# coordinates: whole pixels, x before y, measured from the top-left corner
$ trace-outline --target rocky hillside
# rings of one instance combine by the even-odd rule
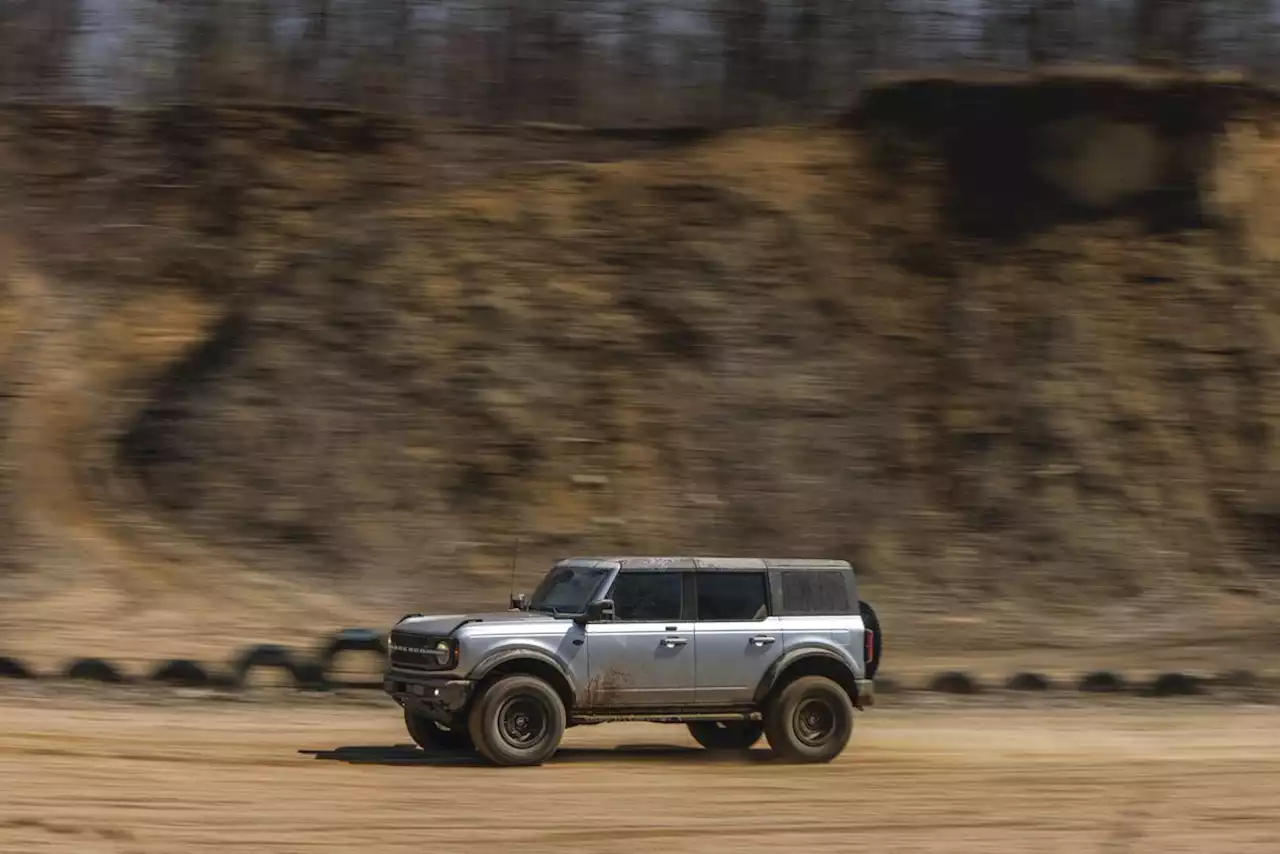
[[[149,113],[9,106],[0,115],[0,172],[5,183],[0,347],[3,351],[0,559],[8,631],[57,624],[68,611],[117,615],[102,643],[125,642],[127,615],[180,639],[199,623],[215,634],[252,610],[259,635],[310,618],[348,623],[393,591],[429,605],[505,595],[514,540],[528,576],[553,555],[602,551],[844,555],[859,562],[871,588],[892,601],[999,601],[1032,605],[1162,601],[1205,592],[1269,602],[1280,568],[1280,146],[1271,99],[1234,83],[1063,77],[1027,81],[905,81],[874,89],[843,126],[641,138],[540,128],[497,133],[427,130],[375,116],[277,108],[173,109]]]

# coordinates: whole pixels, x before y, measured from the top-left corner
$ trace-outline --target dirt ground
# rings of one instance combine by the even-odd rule
[[[574,729],[554,762],[537,769],[499,769],[432,758],[409,746],[394,707],[378,702],[346,703],[329,700],[128,702],[89,692],[60,696],[0,694],[0,852],[161,852],[434,851],[609,851],[656,847],[669,854],[712,851],[1037,852],[1275,853],[1280,840],[1280,709],[1190,702],[1061,705],[1044,702],[1013,709],[975,700],[878,708],[862,716],[850,750],[831,766],[789,767],[772,762],[762,747],[746,758],[718,759],[695,747],[679,727],[612,725]]]

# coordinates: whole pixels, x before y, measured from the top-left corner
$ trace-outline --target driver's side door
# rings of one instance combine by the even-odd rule
[[[678,571],[621,571],[606,596],[614,602],[615,615],[613,620],[589,623],[585,629],[589,679],[583,700],[584,708],[597,710],[692,705],[696,690],[695,641],[694,622],[687,619],[686,598],[692,589],[692,574]]]

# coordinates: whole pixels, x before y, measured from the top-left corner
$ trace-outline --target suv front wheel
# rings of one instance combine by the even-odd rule
[[[843,688],[831,679],[819,676],[800,677],[787,685],[772,698],[764,712],[765,730],[772,750],[781,758],[788,761],[818,763],[831,761],[842,752],[852,734],[854,713],[851,700]]]
[[[473,748],[472,740],[465,729],[449,729],[422,715],[416,714],[405,708],[404,715],[406,727],[411,737],[418,746],[427,751],[438,752],[466,751]]]
[[[563,701],[550,685],[537,677],[514,673],[501,678],[486,687],[474,701],[469,717],[469,729],[479,753],[494,764],[506,766],[527,766],[540,764],[555,753],[566,729],[567,715]]]

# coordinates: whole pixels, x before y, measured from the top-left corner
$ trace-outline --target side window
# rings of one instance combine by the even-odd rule
[[[768,615],[768,596],[767,577],[765,573],[729,572],[698,572],[697,577],[697,612],[699,621],[752,621],[765,619]]]
[[[681,619],[683,582],[680,572],[622,572],[615,581],[610,597],[615,604],[615,620],[633,622],[675,622]]]
[[[782,608],[785,613],[797,615],[810,614],[847,614],[850,608],[845,574],[838,571],[797,570],[785,571],[780,572],[781,578]]]

